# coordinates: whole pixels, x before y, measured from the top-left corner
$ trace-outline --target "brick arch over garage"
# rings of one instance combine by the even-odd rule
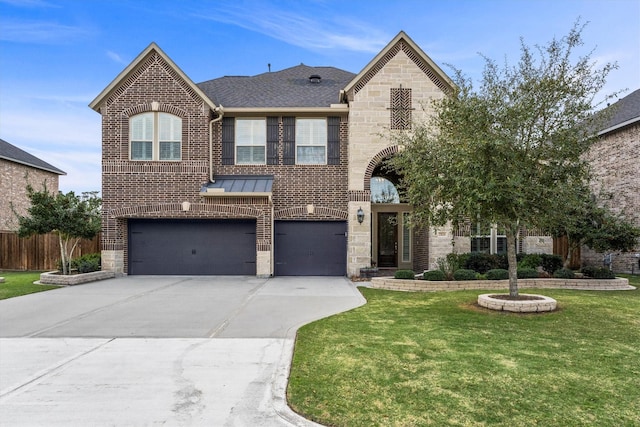
[[[301,219],[312,220],[325,219],[344,220],[348,219],[348,212],[346,211],[320,206],[314,206],[312,213],[308,211],[307,205],[298,206],[282,209],[274,212],[274,219]]]
[[[141,218],[159,214],[165,216],[174,215],[179,218],[183,217],[194,218],[205,218],[213,214],[219,218],[258,218],[264,216],[264,211],[253,207],[213,204],[191,203],[188,211],[184,211],[181,203],[166,203],[160,204],[141,205],[114,209],[109,212],[109,216],[113,218]]]
[[[386,148],[377,153],[372,159],[369,163],[365,171],[364,180],[364,191],[370,191],[370,187],[372,175],[378,165],[383,161],[391,157],[399,152],[399,148],[397,145],[393,145]]]

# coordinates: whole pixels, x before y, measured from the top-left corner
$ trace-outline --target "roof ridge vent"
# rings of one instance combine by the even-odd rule
[[[309,82],[313,84],[319,84],[321,81],[321,76],[317,74],[314,74],[309,77]]]

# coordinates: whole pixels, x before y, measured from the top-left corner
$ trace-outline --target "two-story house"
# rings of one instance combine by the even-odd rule
[[[496,230],[476,240],[455,235],[450,227],[433,230],[411,229],[406,218],[412,209],[398,198],[395,187],[401,178],[385,167],[385,161],[400,150],[387,135],[410,129],[412,121],[424,119],[430,112],[430,101],[444,96],[453,89],[453,81],[402,31],[357,74],[330,67],[298,66],[248,77],[223,77],[196,84],[153,42],[89,105],[102,115],[103,268],[130,274],[210,274],[283,275],[358,275],[361,267],[427,269],[452,250],[452,240],[463,239],[470,248],[475,240],[486,250],[499,251],[499,240]]]

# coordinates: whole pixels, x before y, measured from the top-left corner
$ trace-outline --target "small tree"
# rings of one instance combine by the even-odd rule
[[[595,196],[591,194],[585,185],[581,185],[575,192],[572,200],[566,200],[564,204],[557,207],[556,211],[549,218],[553,222],[549,227],[556,237],[567,236],[568,253],[564,263],[564,268],[569,268],[572,253],[583,245],[598,252],[618,251],[627,252],[637,247],[640,236],[640,228],[636,227],[621,217],[614,215],[607,207],[599,206]]]
[[[54,233],[58,236],[63,274],[70,274],[70,264],[74,251],[81,239],[92,239],[98,234],[101,228],[100,210],[101,199],[97,197],[97,192],[86,192],[77,197],[74,192],[51,194],[45,186],[42,191],[36,191],[28,184],[27,189],[27,195],[31,202],[27,215],[23,216],[17,214],[19,222],[18,234],[22,237],[26,237],[38,234]]]
[[[433,103],[434,113],[426,123],[415,124],[412,133],[397,135],[397,143],[406,147],[395,159],[395,165],[404,178],[406,196],[414,208],[413,222],[434,225],[443,225],[450,221],[457,223],[463,218],[497,224],[506,231],[509,272],[509,292],[512,297],[518,297],[517,276],[516,239],[521,227],[543,228],[547,216],[563,203],[573,182],[585,182],[588,178],[588,167],[582,156],[589,148],[598,127],[594,121],[601,116],[594,114],[594,97],[604,86],[606,76],[616,65],[607,63],[597,70],[589,54],[573,62],[574,50],[582,44],[581,33],[583,27],[576,24],[566,37],[560,40],[553,39],[549,44],[533,51],[522,42],[520,60],[517,65],[500,67],[487,58],[479,91],[475,91],[469,79],[456,69],[454,80],[457,85],[455,92]]]

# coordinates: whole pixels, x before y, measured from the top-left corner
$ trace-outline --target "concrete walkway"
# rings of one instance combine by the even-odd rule
[[[0,426],[130,426],[309,426],[314,424],[294,414],[286,405],[285,393],[296,329],[303,324],[362,305],[364,300],[353,284],[344,278],[296,277],[261,279],[250,277],[184,277],[147,276],[118,278],[0,301]]]

